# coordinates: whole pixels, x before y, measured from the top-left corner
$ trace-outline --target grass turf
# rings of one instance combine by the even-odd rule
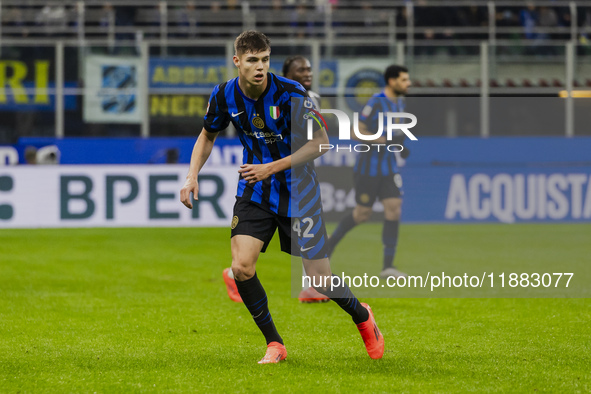
[[[387,343],[383,360],[369,360],[357,331],[349,317],[334,304],[304,305],[289,297],[290,257],[279,252],[276,239],[261,259],[257,270],[269,296],[271,311],[289,352],[286,363],[262,366],[255,363],[264,355],[264,341],[243,305],[232,303],[226,295],[220,271],[230,263],[228,229],[111,229],[1,230],[0,240],[0,392],[251,392],[363,392],[453,392],[591,392],[591,316],[589,299],[369,299]],[[568,259],[588,258],[584,234],[590,234],[590,225],[467,225],[457,226],[405,225],[401,237],[398,259],[405,267],[428,257],[436,249],[447,250],[451,239],[455,242],[454,250],[474,250],[474,234],[499,234],[508,239],[516,239],[524,230],[537,240],[551,239],[562,248],[543,255]],[[478,245],[479,257],[498,256],[497,244],[489,240]],[[366,225],[352,231],[380,240],[380,225]],[[506,253],[528,256],[533,252],[516,241]],[[417,240],[430,237],[432,247],[421,248]]]

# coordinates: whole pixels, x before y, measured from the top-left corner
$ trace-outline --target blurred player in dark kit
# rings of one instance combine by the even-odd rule
[[[406,276],[406,274],[395,268],[393,264],[398,242],[399,225],[403,195],[402,180],[398,167],[408,155],[409,149],[405,148],[399,153],[395,153],[382,149],[359,153],[354,169],[354,178],[356,205],[352,213],[343,218],[329,239],[329,256],[333,252],[336,246],[353,227],[368,220],[371,215],[374,202],[379,198],[384,207],[384,221],[382,234],[383,252],[383,267],[379,277],[384,278]],[[386,85],[383,91],[372,96],[359,116],[359,129],[362,134],[374,135],[373,130],[378,130],[380,118],[385,124],[385,117],[379,118],[379,113],[394,112],[404,112],[404,98],[411,84],[407,67],[392,65],[385,70],[384,76]],[[390,142],[396,144],[403,144],[406,135],[402,134],[397,136]],[[377,144],[389,143],[383,135],[373,142]],[[382,130],[387,130],[384,123]]]

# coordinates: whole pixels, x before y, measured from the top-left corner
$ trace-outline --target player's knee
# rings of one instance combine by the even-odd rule
[[[396,201],[395,199],[395,201],[384,204],[384,211],[385,219],[388,220],[400,220],[401,214],[402,201]]]
[[[354,219],[357,224],[368,221],[371,215],[371,209],[356,209],[354,212]]]
[[[385,219],[391,221],[400,220],[401,214],[401,209],[399,206],[398,208],[390,210],[385,211]]]
[[[233,273],[236,280],[241,281],[247,280],[253,277],[255,273],[255,268],[254,264],[249,264],[248,262],[238,259],[232,261],[232,264],[231,268]]]

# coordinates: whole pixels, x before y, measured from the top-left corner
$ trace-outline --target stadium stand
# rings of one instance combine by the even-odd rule
[[[398,0],[386,1],[378,0],[370,1],[322,0],[297,2],[288,0],[213,1],[189,0],[150,1],[146,0],[112,2],[95,0],[50,2],[37,0],[20,1],[4,0],[1,4],[1,37],[46,36],[59,36],[68,38],[125,37],[139,30],[147,37],[163,39],[201,37],[231,38],[243,29],[263,29],[272,37],[315,37],[329,39],[347,38],[366,39],[384,39],[393,34],[396,40],[432,41],[449,40],[469,41],[526,39],[552,41],[572,39],[586,39],[591,30],[591,7],[583,3],[564,1],[542,1],[523,3],[518,6],[513,1],[402,1]]]
[[[152,60],[165,59],[169,67],[175,67],[173,57],[209,58],[221,70],[230,70],[231,58],[227,45],[244,29],[257,29],[265,32],[274,41],[274,56],[279,62],[284,56],[303,53],[319,62],[331,61],[341,64],[367,57],[397,60],[413,70],[413,95],[460,95],[476,97],[486,94],[531,95],[557,97],[560,91],[591,88],[587,65],[591,64],[591,5],[585,1],[541,0],[528,2],[468,0],[309,0],[305,1],[285,0],[161,0],[78,1],[0,0],[0,59],[31,61],[50,58],[49,84],[53,83],[57,61],[57,42],[62,43],[66,60],[62,66],[69,86],[65,86],[65,109],[69,115],[62,121],[53,113],[5,107],[1,115],[0,140],[11,143],[19,137],[35,135],[54,135],[57,127],[72,135],[103,136],[139,136],[139,125],[104,125],[83,123],[82,107],[84,96],[83,55],[100,54],[140,56],[144,43]],[[152,127],[150,135],[192,135],[202,102],[212,87],[202,81],[198,84],[150,84],[148,97]],[[377,86],[349,86],[345,69],[341,67],[331,83],[329,73],[317,89],[323,95],[368,93]],[[569,78],[567,60],[575,58],[577,65]],[[215,76],[216,81],[226,80],[229,75],[227,71]],[[168,126],[165,121],[175,115],[176,126]],[[487,78],[489,91],[483,92],[483,78]],[[486,77],[481,74],[485,61],[489,67]],[[574,54],[568,55],[567,45],[573,45]],[[486,49],[488,58],[482,56]]]

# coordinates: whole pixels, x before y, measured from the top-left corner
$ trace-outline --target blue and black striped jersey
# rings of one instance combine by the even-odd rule
[[[382,136],[386,134],[386,118],[385,113],[390,112],[404,112],[404,102],[402,98],[392,99],[387,97],[383,91],[373,95],[363,109],[359,116],[359,121],[365,124],[369,132],[374,133],[379,129],[379,121],[383,121],[382,128],[383,132]],[[354,170],[355,173],[372,177],[393,175],[398,172],[395,154],[382,147],[380,150],[373,148],[367,152],[362,152],[358,154]],[[380,119],[379,114],[381,112],[385,115]]]
[[[290,155],[307,142],[304,131],[306,122],[304,115],[309,108],[315,108],[305,89],[297,82],[268,73],[266,89],[258,99],[254,100],[243,94],[238,84],[238,78],[232,79],[215,87],[211,95],[204,120],[204,128],[210,132],[218,132],[224,129],[232,122],[238,133],[239,138],[243,146],[243,164],[263,164],[278,160]],[[303,165],[277,173],[262,181],[250,185],[240,176],[237,192],[238,197],[245,198],[281,216],[290,217],[304,217],[321,213],[321,200],[320,191],[313,163],[308,163]],[[292,98],[294,103],[303,103],[294,108],[294,117],[292,121]]]

